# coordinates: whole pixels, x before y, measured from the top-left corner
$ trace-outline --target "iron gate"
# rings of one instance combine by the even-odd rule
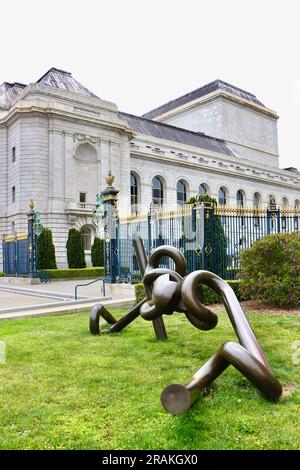
[[[3,237],[3,272],[5,276],[24,276],[29,275],[29,250],[28,233],[20,233],[15,235],[11,235]]]

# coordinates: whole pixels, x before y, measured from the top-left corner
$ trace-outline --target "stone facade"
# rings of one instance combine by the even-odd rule
[[[106,187],[105,178],[110,168],[115,177],[115,185],[119,190],[119,214],[131,213],[130,182],[131,171],[135,175],[137,183],[137,210],[142,212],[148,210],[152,199],[152,178],[159,175],[163,185],[164,208],[177,208],[177,180],[185,180],[187,197],[198,192],[200,184],[204,184],[208,193],[218,198],[219,187],[225,187],[227,204],[235,206],[237,190],[243,192],[245,206],[252,206],[254,192],[259,193],[261,205],[267,205],[272,193],[279,205],[283,203],[293,206],[300,201],[300,174],[278,168],[277,117],[273,111],[246,99],[218,91],[195,102],[190,103],[149,119],[135,117],[134,123],[127,115],[119,112],[115,104],[100,99],[80,84],[68,73],[52,68],[38,82],[28,85],[3,83],[0,87],[0,230],[3,235],[27,230],[28,201],[32,198],[36,201],[43,225],[52,229],[58,265],[66,266],[66,242],[69,229],[73,227],[90,229],[93,238],[95,231],[92,220],[92,210],[95,203],[95,195]],[[204,132],[214,138],[200,137],[199,132]],[[171,126],[181,127],[180,132]]]

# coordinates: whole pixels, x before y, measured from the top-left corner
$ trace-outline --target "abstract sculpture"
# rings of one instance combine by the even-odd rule
[[[223,344],[217,353],[212,356],[195,374],[187,386],[176,384],[170,385],[164,389],[161,395],[161,402],[165,410],[173,414],[179,414],[187,411],[200,394],[202,389],[208,386],[231,364],[247,378],[271,401],[276,401],[280,398],[282,391],[281,385],[272,372],[247,319],[231,287],[223,280],[211,272],[199,270],[186,275],[186,260],[179,250],[171,246],[162,246],[153,250],[146,264],[147,260],[142,240],[138,238],[135,242],[136,255],[142,275],[147,297],[138,304],[126,315],[118,321],[101,305],[94,306],[90,319],[90,331],[94,334],[99,334],[99,320],[101,315],[111,326],[102,333],[108,333],[119,331],[140,315],[146,320],[152,320],[158,339],[167,339],[161,315],[177,312],[183,312],[192,325],[201,330],[209,330],[214,328],[218,321],[216,314],[201,304],[199,297],[199,285],[204,284],[220,294],[233,327],[240,343],[231,341]],[[168,257],[174,261],[175,269],[163,268],[158,267],[162,257]],[[155,324],[159,320],[159,325]]]

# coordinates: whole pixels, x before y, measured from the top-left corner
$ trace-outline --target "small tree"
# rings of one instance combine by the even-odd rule
[[[67,256],[68,264],[69,268],[85,268],[86,264],[84,250],[84,245],[82,233],[76,229],[70,229],[68,234],[68,238],[66,246],[67,250]]]
[[[47,228],[43,228],[42,232],[38,239],[38,269],[57,269],[56,259],[55,254],[55,248],[52,237],[52,233],[51,229]]]
[[[95,237],[94,241],[91,248],[91,255],[92,265],[95,267],[103,266],[104,264],[104,240],[100,239],[99,237]]]

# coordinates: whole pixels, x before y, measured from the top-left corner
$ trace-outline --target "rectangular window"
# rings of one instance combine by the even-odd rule
[[[14,203],[16,198],[16,190],[14,185],[12,188],[12,203]]]
[[[12,147],[12,162],[15,162],[16,160],[16,147],[14,147],[16,146]]]
[[[79,202],[82,203],[86,203],[86,193],[84,192],[80,192],[79,195]]]

